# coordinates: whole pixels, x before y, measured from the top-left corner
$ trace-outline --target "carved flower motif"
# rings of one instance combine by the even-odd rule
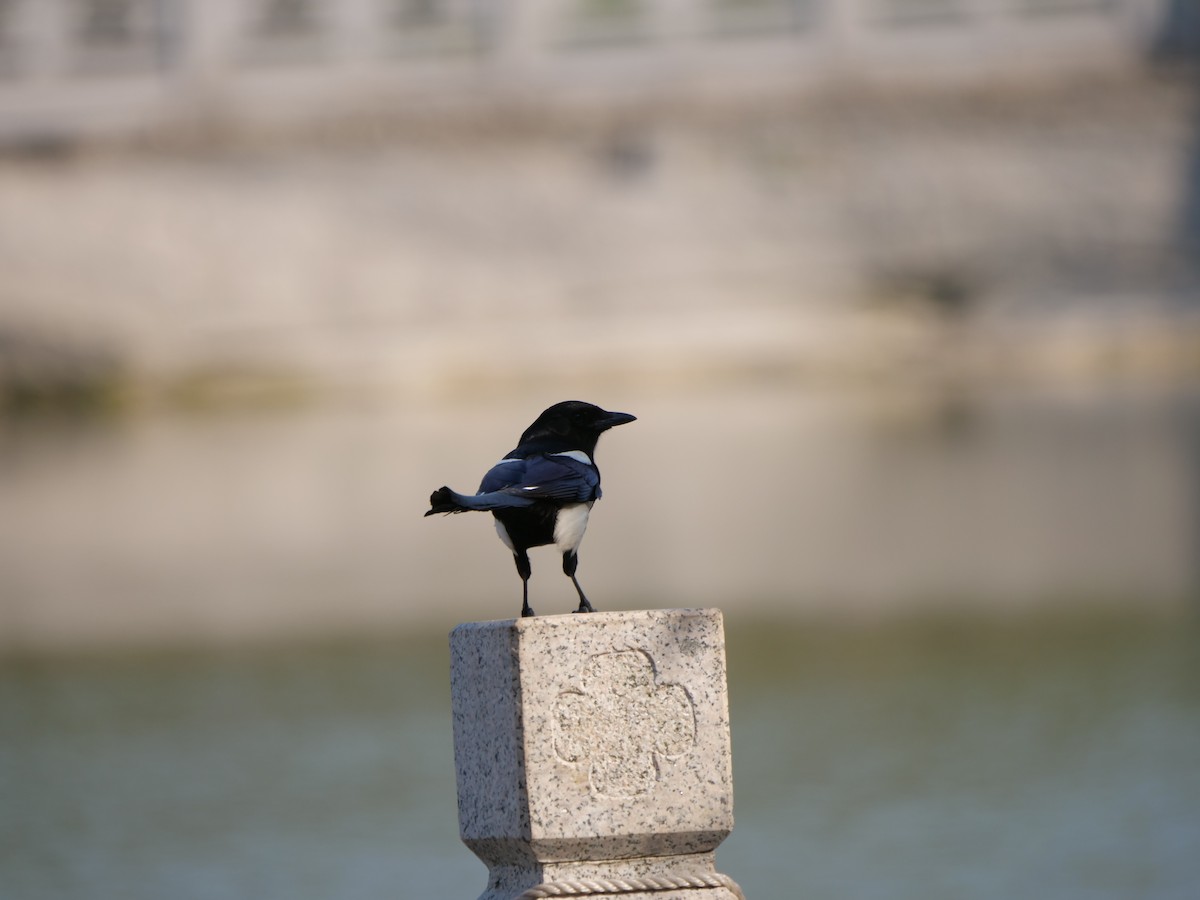
[[[613,797],[630,797],[647,793],[655,787],[663,760],[674,760],[689,751],[696,740],[694,702],[681,684],[656,684],[653,658],[638,649],[595,654],[585,665],[580,678],[580,689],[559,693],[554,750],[563,762],[588,767],[590,787],[596,794]]]

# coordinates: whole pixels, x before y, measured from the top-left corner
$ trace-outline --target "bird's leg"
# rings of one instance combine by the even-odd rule
[[[531,575],[531,567],[529,558],[525,550],[519,551],[514,551],[514,559],[517,570],[522,580],[523,590],[523,604],[521,612],[521,617],[530,617],[536,615],[530,606],[528,600],[528,581]]]
[[[572,574],[571,578],[580,598],[580,605],[574,612],[578,613],[593,612],[595,611],[585,595],[576,578]]]
[[[586,597],[575,575],[575,573],[578,563],[578,556],[574,551],[569,551],[563,554],[563,570],[566,575],[571,578],[573,584],[578,594],[580,602],[578,607],[574,612],[578,613],[593,612],[595,611]]]

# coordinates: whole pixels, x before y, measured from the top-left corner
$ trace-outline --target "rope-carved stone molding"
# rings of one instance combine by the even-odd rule
[[[720,874],[698,876],[633,878],[623,879],[568,881],[561,881],[545,883],[524,891],[514,900],[545,900],[545,898],[611,895],[693,889],[710,889],[723,888],[733,893],[738,900],[745,900],[745,896],[738,885],[730,877]]]

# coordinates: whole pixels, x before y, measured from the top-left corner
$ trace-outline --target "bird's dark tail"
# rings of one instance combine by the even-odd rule
[[[504,491],[489,492],[469,496],[460,494],[444,486],[434,491],[430,498],[430,509],[423,515],[427,516],[439,513],[459,513],[467,511],[488,511],[500,509],[523,508],[534,504],[538,498],[510,494]]]
[[[440,513],[459,513],[467,511],[468,507],[461,503],[462,497],[447,486],[443,486],[433,492],[430,497],[430,509],[423,515],[427,516]]]

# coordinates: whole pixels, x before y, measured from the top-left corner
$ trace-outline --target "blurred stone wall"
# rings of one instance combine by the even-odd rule
[[[589,535],[585,581],[607,607],[680,603],[874,614],[909,608],[1057,608],[1079,602],[1154,605],[1194,596],[1197,581],[1196,405],[1200,122],[1185,6],[1138,0],[857,0],[850,2],[383,3],[14,0],[0,5],[0,644],[19,646],[315,634],[474,614],[507,614],[516,576],[487,523],[421,519],[426,496],[442,481],[466,490],[540,407],[577,395],[641,417],[603,452],[608,495]],[[538,563],[537,596],[560,597],[552,560]]]
[[[1197,360],[1186,222],[1196,140],[1191,86],[1187,81],[1132,75],[1031,88],[927,94],[870,92],[715,108],[656,107],[571,121],[445,122],[380,134],[368,127],[212,140],[167,148],[83,149],[64,156],[0,159],[0,369],[16,398],[46,383],[105,402],[167,397],[179,400],[246,391],[284,395],[319,389],[381,387],[419,398],[534,379],[547,370],[564,379],[674,379],[761,371],[874,378],[904,372],[960,379],[1120,373],[1188,374]]]

